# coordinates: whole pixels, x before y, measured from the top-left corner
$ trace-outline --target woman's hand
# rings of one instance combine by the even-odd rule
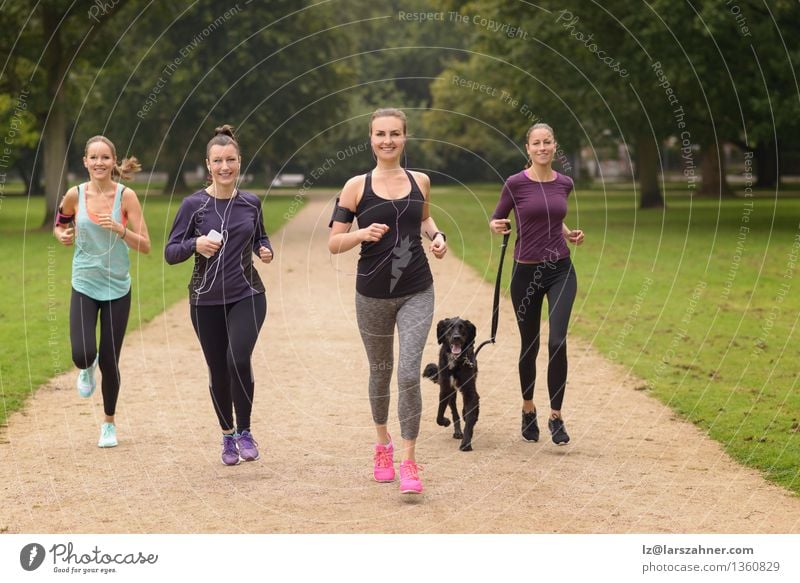
[[[70,246],[74,243],[75,233],[74,227],[72,226],[66,228],[58,228],[56,232],[56,236],[60,243],[66,246]]]
[[[125,229],[124,225],[113,220],[112,215],[110,214],[103,214],[98,216],[98,224],[103,228],[111,231],[116,234],[121,236],[124,233]]]
[[[577,229],[573,230],[570,230],[565,236],[568,241],[576,245],[581,245],[584,240],[584,231]]]
[[[220,248],[222,244],[221,242],[216,242],[211,240],[206,236],[204,235],[197,238],[195,247],[197,252],[206,257],[209,258],[215,255]]]
[[[374,223],[358,231],[360,240],[367,242],[377,242],[389,231],[389,227],[384,224]]]
[[[268,264],[272,261],[273,257],[273,252],[266,247],[262,245],[259,249],[259,258],[263,263]]]
[[[430,250],[434,256],[438,259],[442,259],[445,255],[447,251],[447,244],[440,232],[437,234],[432,241],[430,246]]]
[[[511,223],[509,219],[492,219],[489,224],[492,231],[496,234],[509,234],[511,231]]]

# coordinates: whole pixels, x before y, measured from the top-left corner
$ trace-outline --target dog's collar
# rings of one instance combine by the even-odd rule
[[[459,362],[459,361],[463,360],[462,366],[469,368],[474,368],[475,364],[472,359],[468,358],[466,351],[462,351],[462,353],[454,357],[452,353],[448,353],[448,368],[452,370],[456,368]]]

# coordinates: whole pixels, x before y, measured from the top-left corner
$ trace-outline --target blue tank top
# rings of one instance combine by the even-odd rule
[[[129,251],[128,247],[118,234],[103,228],[91,219],[87,208],[85,186],[81,184],[78,188],[78,208],[75,218],[76,227],[72,271],[72,287],[77,291],[99,301],[106,301],[120,298],[127,294],[131,287]],[[124,223],[122,215],[122,194],[125,187],[119,183],[112,208],[112,217],[117,222]]]

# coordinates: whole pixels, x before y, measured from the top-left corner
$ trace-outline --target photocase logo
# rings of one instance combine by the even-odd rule
[[[37,543],[31,543],[24,546],[20,553],[20,563],[23,569],[27,571],[33,571],[40,567],[44,560],[46,555],[44,547]]]

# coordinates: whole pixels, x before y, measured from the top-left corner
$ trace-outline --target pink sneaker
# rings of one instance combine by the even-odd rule
[[[420,468],[418,466],[414,461],[406,460],[400,464],[400,488],[401,494],[420,494],[423,489],[418,473]]]
[[[388,445],[378,444],[375,445],[374,458],[374,479],[378,482],[390,482],[394,481],[395,475],[395,470],[393,464],[393,445],[390,437],[390,441]]]

